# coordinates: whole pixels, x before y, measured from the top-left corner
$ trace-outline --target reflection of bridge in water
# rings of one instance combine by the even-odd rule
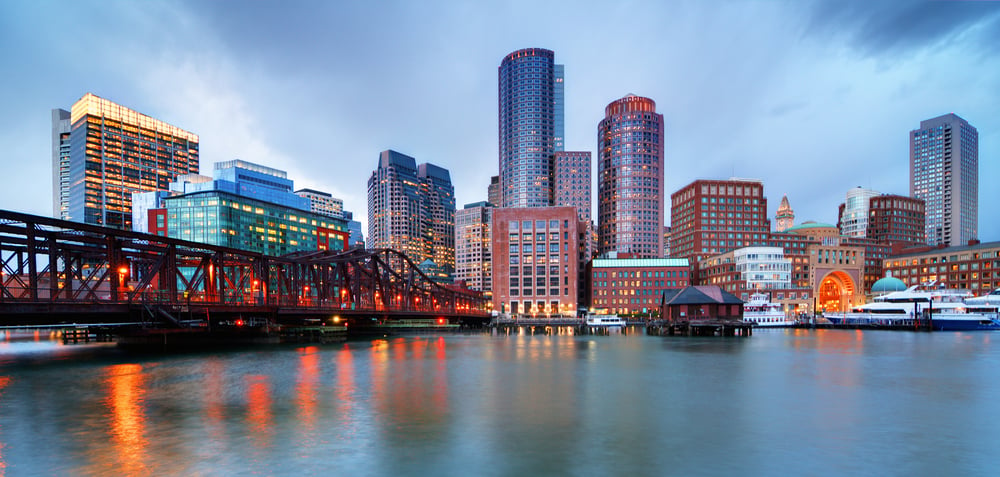
[[[335,324],[363,325],[401,320],[426,320],[443,324],[480,325],[488,321],[487,300],[480,295],[443,286],[430,280],[406,255],[391,249],[299,252],[278,257],[175,239],[0,210],[0,327],[75,324],[140,324],[144,328],[175,329]]]

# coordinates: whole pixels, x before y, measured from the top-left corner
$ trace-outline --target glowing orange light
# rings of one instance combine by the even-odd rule
[[[438,318],[438,324],[443,324],[445,323],[445,319],[443,318]]]
[[[119,273],[123,275],[127,274],[129,270],[128,267],[124,266],[121,266],[118,270]]]
[[[241,319],[239,319],[235,321],[236,326],[240,327],[244,325],[244,321]]]

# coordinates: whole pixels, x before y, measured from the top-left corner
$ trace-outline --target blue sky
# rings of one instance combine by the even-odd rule
[[[825,1],[683,2],[392,2],[167,2],[12,1],[0,3],[3,114],[0,118],[0,164],[4,169],[0,208],[47,215],[51,213],[50,109],[67,108],[88,91],[201,135],[202,173],[218,161],[240,158],[288,171],[296,186],[330,191],[366,224],[366,183],[381,150],[392,149],[450,169],[459,205],[485,199],[489,177],[497,173],[497,67],[505,53],[525,47],[547,47],[566,68],[566,149],[596,151],[597,125],[608,103],[631,92],[654,99],[665,120],[666,195],[696,179],[738,176],[763,179],[771,216],[786,193],[799,221],[836,222],[837,207],[848,189],[859,185],[888,193],[908,194],[908,134],[922,120],[954,111],[978,129],[980,137],[980,238],[1000,241],[1000,103],[1000,2]]]

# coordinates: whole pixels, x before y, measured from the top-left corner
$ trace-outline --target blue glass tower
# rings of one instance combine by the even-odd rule
[[[517,50],[505,56],[498,69],[499,89],[498,93],[499,161],[502,207],[549,207],[552,202],[553,153],[562,148],[563,112],[563,66],[554,64],[554,52],[539,48]]]

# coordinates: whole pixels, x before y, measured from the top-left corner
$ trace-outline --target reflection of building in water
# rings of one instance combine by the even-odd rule
[[[148,443],[145,437],[146,427],[143,405],[145,397],[145,378],[141,364],[121,364],[108,367],[105,381],[108,387],[108,397],[106,401],[110,425],[109,432],[114,449],[115,462],[112,468],[120,475],[143,475],[148,473],[146,450]]]

